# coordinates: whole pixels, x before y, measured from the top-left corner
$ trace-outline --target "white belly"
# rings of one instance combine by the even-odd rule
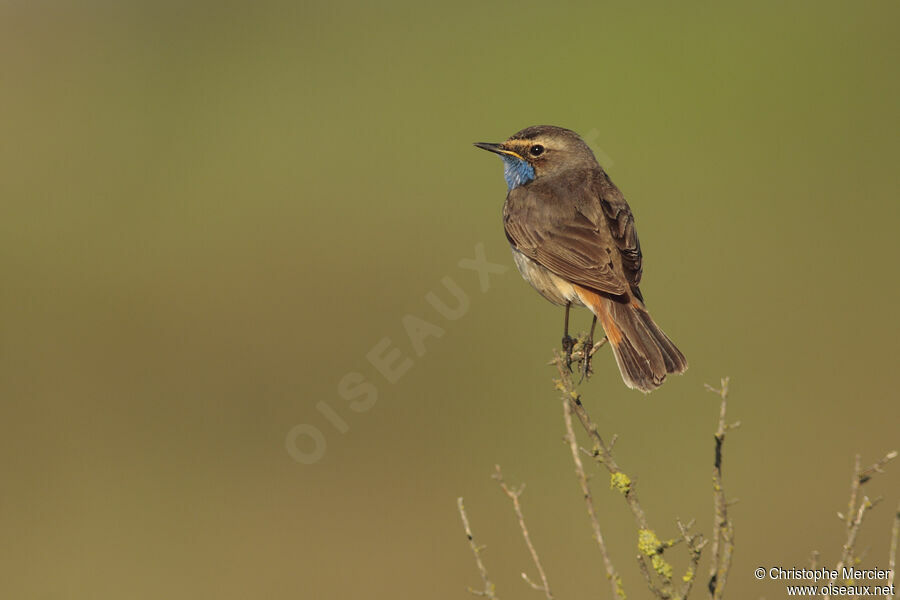
[[[512,248],[513,257],[520,274],[544,297],[552,303],[563,306],[570,302],[577,306],[584,306],[571,283],[558,276],[514,248]]]

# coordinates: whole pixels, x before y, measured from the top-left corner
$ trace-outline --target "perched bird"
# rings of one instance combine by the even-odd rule
[[[546,299],[565,308],[563,347],[570,364],[574,341],[568,334],[569,309],[572,305],[589,307],[594,316],[582,364],[585,374],[589,373],[594,328],[599,320],[611,345],[624,383],[631,388],[649,392],[660,386],[668,373],[683,373],[688,366],[685,357],[653,320],[646,309],[639,285],[642,273],[642,256],[632,213],[622,194],[599,164],[590,148],[574,131],[547,125],[525,128],[502,143],[475,143],[477,147],[496,153],[503,159],[508,193],[503,209],[503,222],[515,262],[522,276]]]

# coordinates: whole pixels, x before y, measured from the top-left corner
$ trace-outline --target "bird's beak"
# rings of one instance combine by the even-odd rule
[[[474,146],[492,152],[503,155],[509,155],[519,159],[524,160],[520,155],[508,149],[504,148],[502,144],[492,143],[486,143],[483,142],[479,143],[474,143]]]

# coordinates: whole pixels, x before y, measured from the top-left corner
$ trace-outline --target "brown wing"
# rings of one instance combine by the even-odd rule
[[[604,171],[599,170],[594,173],[594,191],[600,202],[601,207],[609,225],[609,229],[621,257],[625,277],[635,294],[642,300],[642,296],[638,287],[640,283],[642,274],[642,255],[640,245],[631,210],[620,191],[611,181]]]
[[[609,217],[609,211],[597,197],[590,173],[579,172],[564,178],[556,178],[543,184],[539,181],[512,189],[504,206],[504,224],[507,237],[516,249],[566,280],[594,290],[618,295],[626,293],[632,281],[628,278],[632,263],[622,273],[613,260],[614,253],[621,253],[618,237],[627,238],[616,230],[619,221]],[[639,273],[640,252],[638,248],[638,279]]]

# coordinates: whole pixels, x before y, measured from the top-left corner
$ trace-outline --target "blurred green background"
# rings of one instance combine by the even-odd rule
[[[732,376],[731,417],[744,423],[726,442],[725,476],[738,536],[730,598],[783,597],[783,584],[753,579],[755,566],[801,567],[815,548],[828,566],[837,562],[853,454],[870,463],[900,444],[895,380],[900,346],[898,259],[899,4],[888,2],[641,3],[407,3],[3,2],[0,6],[0,312],[0,531],[0,595],[12,598],[463,598],[479,580],[454,504],[462,495],[500,597],[539,597],[518,578],[532,568],[508,502],[488,476],[498,462],[511,483],[527,482],[523,508],[558,598],[605,597],[606,585],[573,472],[548,358],[559,341],[562,312],[542,299],[515,273],[499,217],[505,191],[500,160],[470,146],[473,141],[499,141],[529,124],[554,123],[584,133],[633,207],[645,254],[644,293],[655,317],[689,357],[691,369],[648,397],[624,388],[608,352],[599,356],[584,399],[606,434],[619,433],[618,460],[639,483],[645,508],[662,537],[675,536],[674,518],[696,518],[699,531],[711,531],[710,473],[717,402],[702,386]],[[632,598],[646,593],[634,566],[635,530],[625,505],[598,471],[594,487],[609,545]],[[864,566],[886,568],[891,515],[900,495],[900,464],[867,485],[867,494],[886,497],[863,525]],[[387,381],[365,356],[384,337],[412,364],[396,384]],[[316,428],[326,444],[310,466],[293,460],[285,441],[299,423]],[[453,302],[440,281],[448,276],[466,293],[470,306],[458,320],[446,320],[425,299],[429,291]],[[338,391],[347,373],[359,373],[378,393],[374,406],[357,413]],[[481,242],[488,260],[510,267],[482,292],[475,272],[458,267]],[[442,328],[418,357],[402,325],[408,314]],[[294,439],[294,454],[316,452],[312,438]],[[316,403],[344,420],[341,433]]]

